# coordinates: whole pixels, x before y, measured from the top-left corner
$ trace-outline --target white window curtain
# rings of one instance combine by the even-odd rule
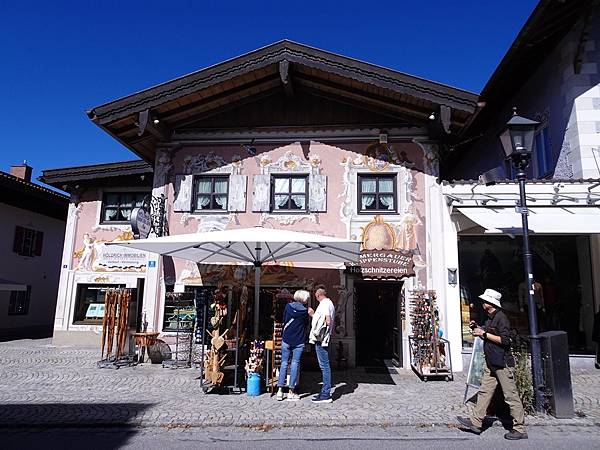
[[[361,180],[361,187],[362,193],[372,193],[376,192],[376,180],[372,179],[365,179]]]
[[[275,185],[274,189],[276,194],[287,193],[289,193],[289,184],[290,180],[286,178],[275,178]]]
[[[384,178],[383,179],[379,179],[379,192],[392,193],[393,191],[393,179],[389,178],[388,179]]]
[[[306,196],[304,195],[292,195],[292,200],[295,205],[300,209],[305,209],[306,203]]]
[[[227,180],[223,179],[224,180],[215,180],[215,201],[218,206],[222,209],[227,209],[227,191],[228,185]]]
[[[197,208],[195,209],[206,209],[210,202],[210,197],[208,196],[198,196],[197,199]]]
[[[291,188],[291,192],[296,193],[301,193],[306,191],[306,180],[303,178],[294,178],[290,181],[292,182]]]
[[[361,200],[361,209],[365,209],[368,207],[372,206],[375,200],[375,195],[362,195]]]
[[[197,183],[197,193],[202,194],[211,194],[211,180],[209,179],[199,179]]]
[[[289,198],[289,195],[275,195],[274,197],[275,205],[275,209],[281,209],[287,206]]]
[[[394,199],[393,195],[389,195],[385,194],[384,195],[380,195],[379,198],[380,203],[384,206],[389,210],[393,210],[394,208]]]

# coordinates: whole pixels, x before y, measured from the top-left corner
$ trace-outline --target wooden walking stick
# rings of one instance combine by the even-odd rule
[[[113,290],[113,295],[111,295],[111,300],[109,310],[108,326],[107,347],[107,358],[112,355],[113,343],[114,335],[115,319],[117,300],[117,294]]]
[[[104,306],[105,304],[103,319],[102,324],[101,347],[101,359],[104,359],[104,350],[106,341],[107,323],[109,304],[110,291],[106,291],[105,293]]]
[[[119,335],[118,356],[123,356],[124,353],[128,326],[127,328],[128,316],[129,304],[131,296],[131,291],[128,289],[123,292],[121,304],[119,312],[120,315],[119,319]]]

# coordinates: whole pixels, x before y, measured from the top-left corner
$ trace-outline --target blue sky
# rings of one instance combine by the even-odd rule
[[[135,155],[98,128],[84,115],[87,109],[285,38],[475,92],[480,91],[534,8],[538,0],[512,0],[492,1],[458,0],[342,2],[314,1],[283,2],[279,1],[153,1],[29,1],[3,2],[0,17],[0,170],[8,171],[10,165],[27,160],[34,168],[34,177],[43,169],[134,159]]]

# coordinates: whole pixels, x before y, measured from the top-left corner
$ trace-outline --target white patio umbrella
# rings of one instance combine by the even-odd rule
[[[314,234],[259,227],[232,229],[203,233],[186,234],[110,243],[105,245],[118,245],[133,248],[163,255],[185,259],[204,264],[246,264],[255,266],[254,327],[254,337],[258,336],[259,312],[259,298],[261,267],[266,264],[296,263],[303,267],[324,267],[347,262],[358,263],[361,242]]]

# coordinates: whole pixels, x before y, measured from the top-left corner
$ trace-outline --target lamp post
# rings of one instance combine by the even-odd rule
[[[537,310],[533,294],[532,256],[529,245],[528,214],[525,189],[526,177],[526,172],[531,160],[534,136],[536,127],[540,123],[535,121],[521,117],[516,114],[516,108],[513,108],[513,115],[506,125],[505,130],[501,133],[500,138],[506,156],[510,158],[517,172],[516,177],[519,183],[520,201],[517,208],[522,217],[523,253],[525,281],[527,285],[528,311],[528,316],[531,338],[531,358],[534,392],[534,406],[537,411],[543,410],[543,397],[541,389],[543,382],[542,365],[540,343],[538,335]]]

